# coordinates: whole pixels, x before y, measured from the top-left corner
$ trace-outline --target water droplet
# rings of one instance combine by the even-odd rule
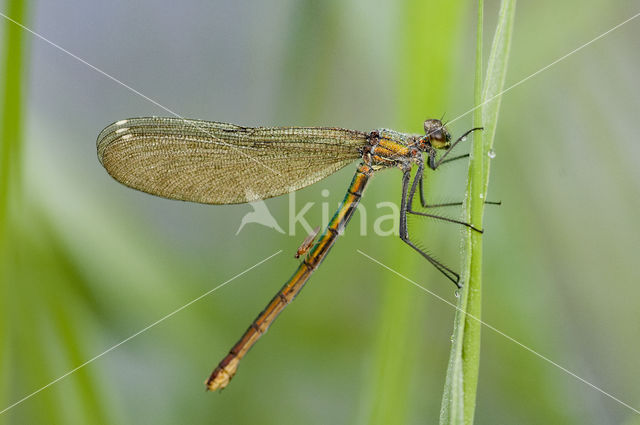
[[[454,338],[453,333],[450,337],[450,341],[453,343],[454,342]]]
[[[460,139],[462,143],[463,142],[467,140],[467,139],[466,135],[465,137],[463,137]]]
[[[494,150],[490,150],[488,153],[488,157],[492,159],[496,157],[496,154]]]
[[[460,296],[460,291],[458,290],[456,290],[454,294],[456,298],[459,298]]]
[[[479,194],[479,195],[481,199],[484,198],[484,194],[482,193]]]

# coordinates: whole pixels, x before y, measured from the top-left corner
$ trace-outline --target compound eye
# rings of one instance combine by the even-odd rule
[[[427,136],[434,137],[436,133],[442,130],[443,126],[442,122],[440,120],[436,119],[429,119],[424,122],[424,127],[425,133]]]
[[[446,129],[441,121],[437,119],[432,119],[424,121],[424,126],[426,138],[430,141],[431,146],[437,149],[447,149],[450,145],[450,134]]]

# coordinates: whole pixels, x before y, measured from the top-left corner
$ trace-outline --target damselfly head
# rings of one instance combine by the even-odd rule
[[[428,143],[434,148],[439,149],[446,149],[450,147],[451,135],[441,121],[437,119],[429,119],[424,122],[425,136],[420,141],[422,145]],[[424,146],[421,146],[422,150],[426,150]]]

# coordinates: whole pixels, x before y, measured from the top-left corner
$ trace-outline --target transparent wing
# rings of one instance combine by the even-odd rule
[[[337,171],[360,157],[359,149],[366,144],[366,133],[338,128],[308,127],[242,127],[231,124],[174,118],[150,117],[123,120],[109,125],[98,135],[97,146],[99,160],[111,176],[127,186],[152,194],[168,198],[210,204],[234,204],[273,197],[305,187]]]

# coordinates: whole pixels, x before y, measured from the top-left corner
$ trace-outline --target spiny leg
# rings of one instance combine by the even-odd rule
[[[400,213],[400,231],[399,231],[401,240],[419,253],[450,280],[459,288],[462,286],[459,283],[459,275],[449,268],[435,259],[415,245],[409,238],[407,224],[407,209],[408,197],[407,195],[410,178],[410,170],[406,170],[403,175],[402,192],[402,197]],[[417,182],[415,178],[411,188],[414,193]],[[423,167],[421,163],[420,168]]]
[[[432,208],[448,207],[455,206],[462,206],[464,202],[448,202],[450,203],[446,203],[432,204],[422,205],[422,207],[427,209]],[[485,205],[495,205],[499,206],[503,203],[500,201],[487,201],[486,200]]]
[[[464,154],[445,159],[445,156],[465,137],[471,132],[477,130],[482,129],[480,126],[479,128],[475,128],[468,131],[455,142],[443,155],[437,163],[434,156],[433,158],[430,154],[429,161],[429,166],[434,170],[440,166],[461,159],[469,157],[469,154]],[[436,208],[441,207],[460,206],[464,204],[461,202],[456,202],[433,204],[428,204],[424,195],[423,176],[420,177],[419,184],[419,192],[421,204],[423,208]],[[501,205],[501,201],[486,201],[485,204],[492,205]]]
[[[468,154],[463,154],[450,158],[445,159],[438,164],[438,166],[441,166],[445,164],[450,163],[457,160],[469,157],[471,155],[467,153]]]
[[[423,186],[423,177],[421,176],[419,183],[419,188],[420,200],[423,207],[427,208],[439,206],[450,206],[447,204],[442,204],[430,206],[426,203]],[[469,156],[469,154],[462,155],[451,158],[441,161],[439,165],[443,165],[443,164],[452,162],[459,159],[465,158]],[[451,203],[450,205],[458,205],[458,203]],[[430,155],[430,163],[432,162]],[[463,205],[460,202],[459,205]]]
[[[419,191],[421,206],[426,209],[433,208],[447,207],[456,206],[462,206],[464,202],[452,202],[432,204],[428,204],[426,201],[423,188],[424,174],[419,181]],[[485,201],[485,205],[495,205],[499,206],[503,203],[500,201]]]
[[[422,207],[427,209],[432,208],[446,207],[457,206],[462,206],[464,202],[452,202],[433,204],[428,204],[426,201],[423,188],[424,174],[419,181],[419,191],[420,199]],[[503,203],[500,201],[486,201],[485,204],[488,205],[495,205],[499,206]]]
[[[406,212],[416,215],[437,219],[441,220],[466,226],[473,230],[483,234],[483,231],[475,227],[469,223],[454,219],[437,215],[414,211],[412,207],[413,203],[413,199],[418,185],[421,185],[423,176],[424,166],[421,162],[418,167],[411,189],[408,196],[407,203],[407,208]],[[421,198],[423,195],[421,191]]]

